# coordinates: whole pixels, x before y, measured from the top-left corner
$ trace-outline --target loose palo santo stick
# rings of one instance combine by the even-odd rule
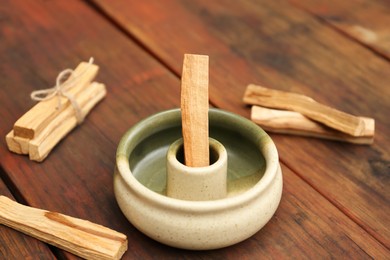
[[[209,166],[209,150],[208,127],[208,108],[209,104],[208,93],[208,56],[185,54],[184,58],[181,85],[181,101],[182,123],[182,127],[184,146],[185,165],[192,167],[200,167]]]
[[[4,196],[0,196],[0,223],[15,229],[33,237],[87,259],[120,259],[127,249],[127,237],[123,234],[97,224],[88,221],[75,218],[54,212],[43,210],[22,205]]]
[[[257,106],[252,106],[251,115],[251,120],[261,126],[264,130],[277,133],[290,134],[305,136],[309,136],[333,140],[348,142],[358,144],[372,144],[374,139],[374,133],[375,123],[373,118],[360,117],[365,123],[365,130],[361,137],[356,137],[340,132],[308,118],[297,112],[271,109]]]
[[[65,108],[71,104],[68,99],[64,97],[60,97],[60,106],[57,110],[56,108],[58,104],[58,98],[54,96],[54,98],[44,101],[39,102],[14,123],[14,135],[25,138],[32,139],[42,131],[50,121],[60,113]],[[75,86],[69,89],[68,94],[75,96],[86,87],[87,87],[94,78],[98,72],[98,66],[96,65],[84,62],[81,62],[78,66],[74,71],[72,75],[67,81],[70,81],[77,77],[77,81],[75,82]]]
[[[247,104],[265,106],[265,107],[296,111],[314,120],[322,123],[330,127],[353,136],[362,136],[365,127],[364,122],[362,119],[321,104],[309,97],[294,93],[275,90],[250,84],[246,89],[243,100]]]

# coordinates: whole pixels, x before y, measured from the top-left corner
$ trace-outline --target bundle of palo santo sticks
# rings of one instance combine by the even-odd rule
[[[44,160],[59,141],[65,137],[73,128],[82,122],[84,118],[90,111],[106,94],[106,89],[104,84],[92,82],[98,72],[99,66],[92,64],[92,58],[89,63],[85,62],[81,62],[75,70],[65,70],[70,76],[63,82],[57,77],[57,86],[51,89],[38,91],[40,96],[43,91],[45,96],[39,99],[40,101],[20,118],[16,121],[12,130],[7,134],[6,139],[7,145],[9,150],[18,154],[28,154],[30,159],[36,161],[40,162]]]
[[[357,144],[372,144],[374,139],[375,125],[375,120],[372,118],[354,116],[319,103],[313,99],[307,96],[290,92],[271,89],[251,84],[247,86],[243,99],[246,104],[252,105],[251,116],[251,120],[258,124],[267,131],[281,133],[315,137],[333,140],[349,142]]]

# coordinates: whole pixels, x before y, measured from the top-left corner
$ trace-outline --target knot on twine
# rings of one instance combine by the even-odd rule
[[[60,109],[62,105],[61,102],[61,97],[67,98],[71,104],[75,112],[76,118],[79,125],[84,121],[84,116],[79,105],[73,95],[67,93],[75,84],[81,76],[89,69],[91,64],[93,64],[94,59],[92,57],[89,59],[88,66],[79,74],[74,76],[74,70],[69,68],[64,70],[59,73],[56,79],[56,85],[51,88],[33,91],[31,94],[31,99],[35,101],[45,101],[57,97],[58,103],[56,109]]]

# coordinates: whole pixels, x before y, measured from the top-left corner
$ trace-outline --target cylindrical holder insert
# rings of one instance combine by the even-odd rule
[[[210,154],[210,165],[205,167],[189,167],[184,164],[184,156],[183,139],[180,139],[171,144],[167,153],[167,196],[174,198],[185,200],[200,201],[221,199],[226,197],[227,193],[227,152],[223,145],[215,139],[209,138]]]

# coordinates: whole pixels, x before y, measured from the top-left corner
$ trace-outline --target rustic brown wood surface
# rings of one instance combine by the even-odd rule
[[[134,37],[147,44],[148,49],[156,55],[176,73],[180,72],[180,57],[182,52],[195,52],[208,53],[210,57],[210,101],[217,106],[249,117],[250,110],[242,104],[241,98],[248,83],[253,83],[277,89],[301,93],[345,112],[361,116],[370,116],[376,118],[377,132],[374,145],[368,148],[304,138],[295,138],[272,135],[279,150],[281,160],[295,172],[387,247],[390,247],[390,195],[388,191],[390,159],[388,134],[390,130],[390,121],[387,114],[390,108],[390,88],[386,87],[390,81],[390,65],[387,60],[377,56],[370,50],[346,37],[307,13],[296,8],[285,1],[230,1],[224,4],[203,0],[195,3],[190,1],[171,1],[167,3],[152,1],[142,4],[130,4],[125,1],[118,1],[109,5],[104,1],[97,1],[102,9]],[[175,32],[184,30],[186,24],[191,24],[191,31],[184,36]],[[165,36],[170,41],[162,41]]]
[[[382,55],[390,59],[390,14],[390,2],[387,0],[377,0],[373,1],[359,0],[340,1],[334,0],[328,1],[330,0],[290,0],[295,6],[311,13],[347,35],[371,48],[380,55]]]
[[[387,113],[390,109],[389,62],[385,59],[304,11],[285,1],[231,1],[221,4],[216,1],[98,1],[94,2],[70,1],[18,1],[9,1],[0,7],[0,104],[0,162],[2,179],[17,198],[28,205],[62,213],[103,225],[127,235],[130,245],[123,259],[180,258],[308,258],[388,258],[390,245],[389,174],[390,164],[389,141],[390,123]],[[320,102],[355,115],[375,117],[377,127],[374,145],[363,146],[292,136],[272,134],[280,155],[284,180],[283,197],[275,216],[261,231],[242,243],[223,249],[197,252],[175,249],[149,239],[128,222],[116,204],[112,186],[112,178],[117,144],[126,130],[140,120],[158,111],[180,106],[180,77],[183,53],[202,53],[210,56],[210,101],[212,105],[249,117],[250,109],[241,102],[246,85],[252,83],[297,92],[313,97]],[[31,162],[27,157],[8,152],[4,138],[16,120],[35,104],[29,98],[31,91],[52,86],[59,71],[68,67],[73,67],[92,56],[101,69],[96,80],[107,86],[107,97],[94,108],[83,124],[75,129],[57,145],[42,164]],[[20,259],[18,249],[25,248],[32,254],[49,254],[45,245],[37,242],[28,243],[30,238],[0,226],[1,254],[6,254],[11,259]],[[55,257],[72,259],[76,256],[50,247]],[[0,194],[10,195],[4,186]]]

